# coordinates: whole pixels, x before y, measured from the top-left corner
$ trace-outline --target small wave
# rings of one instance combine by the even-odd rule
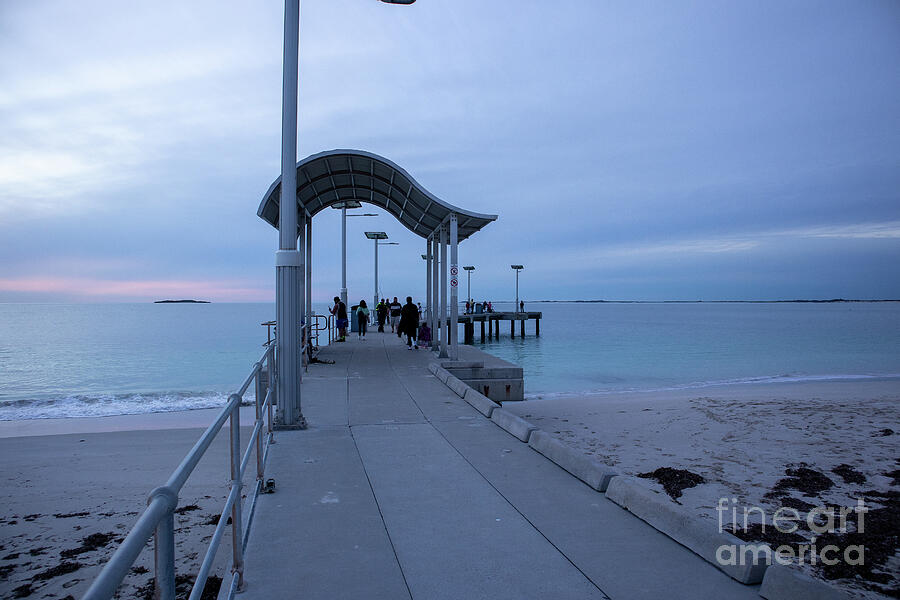
[[[0,421],[81,417],[101,417],[122,415],[171,412],[222,407],[227,401],[229,395],[216,392],[167,392],[159,393],[102,394],[98,395],[70,395],[63,398],[40,400],[19,400],[0,403]]]
[[[767,384],[867,380],[887,380],[900,379],[900,374],[845,374],[803,375],[784,374],[775,376],[763,376],[711,381],[694,382],[666,387],[649,388],[635,387],[616,389],[599,389],[579,391],[559,392],[535,392],[526,394],[526,399],[546,399],[583,396],[632,394],[638,392],[663,392],[743,385],[762,385]]]

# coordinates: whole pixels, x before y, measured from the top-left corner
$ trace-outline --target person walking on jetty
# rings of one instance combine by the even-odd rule
[[[397,297],[394,298],[389,307],[390,313],[390,320],[392,329],[392,333],[397,333],[399,338],[401,334],[398,330],[398,326],[399,322],[401,316],[402,306],[399,302]]]
[[[338,296],[334,296],[334,305],[330,311],[332,315],[336,317],[336,326],[338,330],[339,338],[335,341],[346,342],[346,330],[349,323],[347,313],[346,305],[342,302]]]
[[[401,307],[401,314],[398,329],[398,333],[401,337],[404,332],[407,336],[407,343],[408,349],[418,349],[417,339],[418,321],[418,307],[412,301],[412,297],[408,296],[406,299],[406,304]]]
[[[358,326],[358,340],[365,340],[367,330],[367,326],[370,312],[366,305],[366,301],[362,299],[359,304],[356,315]]]
[[[387,299],[383,298],[376,307],[376,313],[378,325],[378,332],[384,333],[384,326],[387,319],[388,311],[388,306]]]
[[[520,301],[519,306],[519,310],[520,312],[524,312],[524,301]]]

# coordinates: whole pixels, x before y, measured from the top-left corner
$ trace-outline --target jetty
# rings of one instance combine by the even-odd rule
[[[303,380],[306,431],[275,431],[266,466],[266,477],[274,479],[275,493],[259,495],[244,558],[244,600],[292,597],[396,599],[523,598],[758,598],[758,586],[742,585],[577,479],[480,413],[431,372],[440,361],[429,350],[410,351],[392,334],[370,334],[367,339],[324,347],[320,353],[335,363],[312,365]],[[474,348],[465,348],[463,359],[490,358]]]
[[[542,312],[480,312],[463,314],[458,316],[458,322],[464,325],[464,343],[469,344],[474,343],[474,329],[475,323],[480,323],[480,341],[485,343],[485,325],[487,325],[488,339],[499,339],[501,323],[505,321],[509,321],[510,338],[515,338],[515,325],[517,321],[520,326],[520,336],[525,337],[526,329],[525,325],[527,321],[534,320],[534,331],[536,336],[540,336],[540,321],[542,317]]]

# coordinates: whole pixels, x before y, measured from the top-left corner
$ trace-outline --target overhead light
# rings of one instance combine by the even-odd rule
[[[511,268],[517,270],[523,270],[525,266],[521,265],[511,265]]]
[[[350,199],[348,200],[343,200],[331,205],[331,208],[336,209],[351,209],[360,208],[362,205],[361,201]]]
[[[473,266],[464,266],[463,269],[467,271],[470,271],[475,270],[475,267]]]
[[[388,239],[388,235],[384,232],[365,232],[365,236],[369,239]]]

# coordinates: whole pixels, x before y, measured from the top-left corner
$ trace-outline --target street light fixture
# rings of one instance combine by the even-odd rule
[[[341,300],[347,307],[348,297],[347,283],[346,238],[346,220],[348,216],[379,216],[374,213],[353,214],[347,215],[347,209],[354,209],[362,207],[362,203],[354,199],[344,200],[332,205],[331,208],[341,210],[342,218],[342,283],[340,293]]]
[[[381,242],[379,241],[388,239],[388,235],[384,232],[365,232],[365,236],[369,239],[374,240],[375,248],[374,256],[375,278],[375,284],[373,310],[377,305],[379,300],[378,283],[378,249],[379,245],[400,245],[396,242]]]
[[[519,313],[519,272],[524,269],[524,265],[511,265],[511,268],[516,271],[516,298],[515,303],[514,312]]]
[[[471,293],[471,272],[475,270],[475,266],[463,266],[463,270],[467,271],[467,303],[472,307],[471,309],[474,313],[474,306],[472,306],[473,299]]]

